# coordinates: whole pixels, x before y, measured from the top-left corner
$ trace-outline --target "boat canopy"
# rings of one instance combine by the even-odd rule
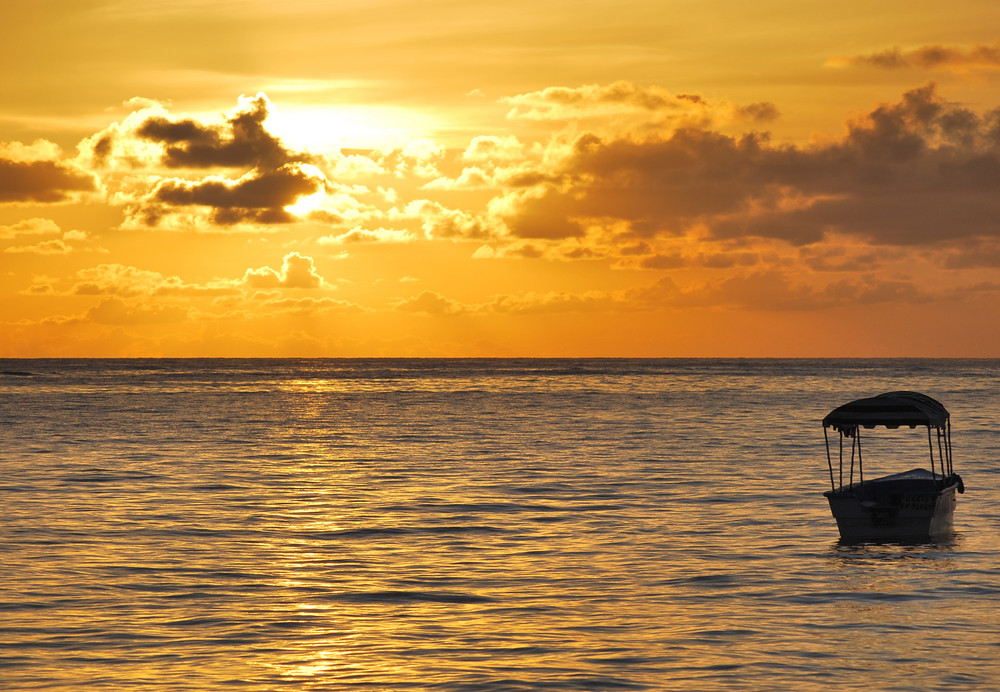
[[[832,427],[849,438],[858,427],[871,428],[879,426],[890,428],[925,426],[929,427],[944,428],[949,421],[949,413],[938,401],[921,393],[906,391],[894,391],[867,398],[859,399],[842,405],[836,408],[823,419],[823,427]]]

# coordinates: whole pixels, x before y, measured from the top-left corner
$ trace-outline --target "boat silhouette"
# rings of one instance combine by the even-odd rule
[[[957,495],[964,492],[964,483],[953,467],[951,437],[950,414],[938,401],[921,393],[906,391],[895,391],[849,402],[834,409],[823,420],[831,485],[831,490],[824,492],[837,523],[842,542],[917,542],[943,539],[952,534]],[[881,427],[889,429],[926,427],[931,470],[917,468],[865,480],[861,430]],[[836,431],[839,442],[839,479],[835,477],[829,430]]]

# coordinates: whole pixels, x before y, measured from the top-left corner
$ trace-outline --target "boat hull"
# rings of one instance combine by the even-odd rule
[[[917,542],[939,540],[952,535],[954,525],[954,515],[960,483],[934,477],[926,471],[928,477],[924,477],[916,471],[869,481],[861,485],[829,491],[823,494],[829,499],[831,511],[836,520],[842,540],[846,542]]]

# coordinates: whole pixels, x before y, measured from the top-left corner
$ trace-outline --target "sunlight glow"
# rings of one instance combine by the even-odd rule
[[[401,148],[414,139],[425,136],[433,130],[432,118],[425,114],[402,108],[371,106],[284,106],[269,113],[266,128],[291,148],[314,153],[333,153],[342,148],[354,148],[387,150]]]
[[[310,164],[300,164],[301,170],[309,175],[316,180],[318,186],[316,192],[298,197],[294,203],[285,206],[284,209],[289,212],[298,216],[303,216],[318,207],[324,200],[326,195],[325,188],[325,177],[319,169]]]

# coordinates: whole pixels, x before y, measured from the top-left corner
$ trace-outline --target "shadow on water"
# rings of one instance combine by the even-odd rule
[[[852,542],[840,539],[832,544],[830,548],[831,557],[839,558],[845,561],[863,560],[896,561],[911,559],[933,559],[954,557],[960,553],[963,538],[961,534],[954,533],[949,536],[933,540]]]
[[[960,534],[955,533],[945,537],[929,540],[878,541],[851,541],[840,539],[834,543],[833,549],[839,552],[866,552],[870,549],[884,548],[889,549],[895,548],[900,550],[918,552],[928,550],[951,550],[959,546],[962,538]]]

